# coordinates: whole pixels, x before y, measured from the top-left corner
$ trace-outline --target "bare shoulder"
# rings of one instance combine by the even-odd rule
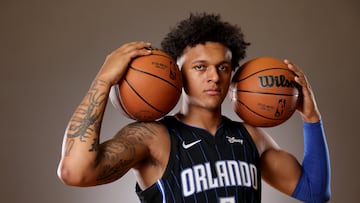
[[[171,142],[166,127],[162,123],[158,122],[135,122],[137,123],[132,123],[124,127],[116,136],[120,138],[124,136],[128,138],[126,140],[136,143],[136,151],[143,151],[142,155],[140,160],[135,163],[132,167],[134,170],[137,181],[143,190],[151,185],[162,176],[166,168],[169,158],[170,154]]]
[[[157,138],[165,136],[167,132],[165,126],[162,124],[158,122],[135,122],[127,125],[120,130],[115,136],[115,138],[121,138],[134,139],[132,140],[140,143],[141,142],[145,142],[153,140]]]
[[[132,168],[149,168],[147,163],[158,163],[155,165],[159,166],[163,158],[158,154],[162,154],[167,150],[169,145],[163,144],[168,142],[169,144],[166,128],[161,123],[153,122],[135,122],[129,124],[124,127],[111,139],[106,141],[100,145],[97,159],[98,165],[98,171],[97,184],[102,184],[111,182],[123,176],[126,172]]]
[[[273,139],[266,131],[261,128],[255,127],[248,124],[244,123],[245,128],[246,128],[254,142],[258,150],[260,157],[266,150],[271,149],[278,149],[280,148],[276,142]]]
[[[119,133],[114,137],[121,139],[125,137],[129,141],[136,145],[140,148],[146,148],[146,153],[145,162],[150,159],[153,163],[157,163],[161,165],[166,164],[167,162],[168,155],[170,151],[170,138],[168,132],[166,128],[162,123],[158,122],[135,122],[129,124],[119,131]],[[141,162],[140,165],[144,165]]]

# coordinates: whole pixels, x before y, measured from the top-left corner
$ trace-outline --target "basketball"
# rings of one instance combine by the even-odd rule
[[[237,115],[245,122],[256,127],[274,127],[288,120],[292,115],[295,112],[299,96],[299,91],[298,86],[294,79],[295,75],[287,66],[283,61],[270,57],[259,57],[248,61],[245,63],[237,70],[232,79],[232,83],[230,89],[230,98],[232,106]]]
[[[111,88],[110,95],[110,99],[114,107],[126,116],[131,119],[139,121],[153,121],[164,116],[172,110],[176,105],[180,97],[182,89],[182,80],[181,73],[174,59],[163,51],[155,49],[153,50],[151,55],[142,56],[136,58],[130,62],[128,69],[122,80]]]

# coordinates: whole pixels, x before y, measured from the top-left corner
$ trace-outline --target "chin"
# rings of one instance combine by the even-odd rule
[[[205,109],[206,108],[212,111],[216,111],[220,109],[221,109],[222,102],[215,102],[217,103],[213,103],[209,104],[209,103],[205,105]]]

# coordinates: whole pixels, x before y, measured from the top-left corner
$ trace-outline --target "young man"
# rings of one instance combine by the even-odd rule
[[[136,188],[139,199],[143,202],[261,202],[261,178],[280,191],[305,202],[327,202],[330,197],[330,172],[328,151],[319,111],[309,84],[303,72],[290,61],[284,61],[296,75],[295,80],[302,88],[302,102],[297,109],[303,119],[305,147],[303,164],[302,165],[289,153],[281,149],[267,133],[260,129],[244,123],[232,121],[222,115],[221,106],[228,92],[232,74],[239,62],[245,55],[245,50],[248,45],[244,40],[242,32],[238,27],[222,21],[219,16],[205,13],[193,15],[182,21],[165,38],[162,43],[162,48],[176,59],[183,75],[184,85],[182,107],[179,113],[154,122],[134,122],[122,128],[112,139],[99,143],[100,129],[110,89],[115,84],[122,79],[128,64],[135,57],[151,54],[151,44],[143,42],[130,42],[113,51],[106,59],[85,97],[73,115],[66,130],[63,143],[63,150],[58,172],[60,179],[68,185],[81,186],[92,186],[111,182],[120,178],[132,168],[135,173],[137,180]]]

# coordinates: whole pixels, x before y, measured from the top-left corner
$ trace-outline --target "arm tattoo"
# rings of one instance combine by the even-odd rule
[[[92,143],[90,150],[89,148],[89,152],[97,152],[99,147],[99,143],[98,139],[94,138],[93,141],[93,145]]]
[[[107,182],[115,180],[123,175],[138,161],[145,157],[138,157],[137,150],[138,144],[148,140],[154,139],[158,132],[155,128],[150,125],[145,125],[142,123],[134,123],[127,126],[120,131],[112,140],[101,145],[101,147],[99,150],[98,158],[97,162],[104,162],[99,176],[97,180],[99,183],[103,182]]]
[[[115,142],[110,142],[104,145],[100,150],[97,162],[101,159],[106,162],[102,167],[98,178],[97,179],[98,182],[106,182],[117,179],[117,177],[120,177],[125,174],[128,170],[131,163],[133,163],[135,156],[135,147],[133,143],[129,142],[124,139],[117,139],[113,141]]]
[[[68,138],[72,138],[79,137],[81,142],[85,142],[85,138],[89,138],[89,135],[94,133],[98,136],[100,131],[103,112],[103,109],[106,104],[107,99],[107,95],[103,92],[99,91],[97,87],[99,86],[103,86],[104,82],[99,81],[95,81],[92,87],[88,93],[88,102],[83,102],[77,110],[76,115],[72,118],[71,123],[69,127],[69,131],[67,135]]]
[[[81,142],[86,142],[86,138],[90,138],[92,134],[96,136],[94,137],[98,137],[100,132],[101,126],[102,118],[105,108],[107,100],[107,94],[99,90],[99,87],[106,85],[105,81],[95,80],[90,89],[87,95],[87,100],[80,104],[74,115],[71,120],[67,132],[67,138],[68,138],[65,155],[69,157],[71,149],[74,143],[74,139],[78,137]],[[96,151],[99,139],[93,139],[94,143],[92,147],[89,151]]]
[[[147,139],[153,139],[158,133],[157,129],[156,129],[151,125],[144,125],[144,123],[134,123],[126,127],[121,131],[119,132],[117,136],[121,136],[130,137],[134,138],[137,142],[141,142],[146,140]]]

